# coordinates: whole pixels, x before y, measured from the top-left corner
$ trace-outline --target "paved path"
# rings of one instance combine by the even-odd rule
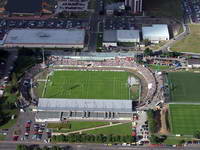
[[[67,135],[75,133],[80,133],[92,130],[104,128],[109,127],[120,125],[125,124],[131,122],[129,121],[127,122],[120,123],[105,125],[97,127],[90,128],[78,130],[77,131],[73,131],[65,133],[53,132],[52,135],[59,135],[64,134],[62,135]]]

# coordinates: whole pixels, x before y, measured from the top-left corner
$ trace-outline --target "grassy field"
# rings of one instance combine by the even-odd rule
[[[124,123],[126,124],[118,125],[110,127],[103,128],[89,131],[88,131],[84,133],[91,134],[98,134],[111,135],[109,134],[118,135],[130,135],[131,133],[131,123]]]
[[[172,133],[175,134],[193,135],[195,131],[200,130],[200,105],[196,105],[180,104],[171,104],[169,105],[170,111],[171,129]]]
[[[0,136],[0,141],[6,140],[5,139],[6,136],[2,135],[1,135]]]
[[[196,25],[191,25],[189,26],[190,28],[191,33],[184,38],[184,39],[179,41],[174,44],[175,45],[171,47],[171,50],[179,52],[189,52],[200,53],[200,41],[199,43],[200,39],[200,25],[194,24]]]
[[[60,123],[50,123],[48,124],[48,128],[53,128],[53,131],[56,132],[68,132],[75,131],[83,129],[91,128],[101,126],[107,125],[110,123],[108,122],[102,122],[98,121],[100,122],[94,121],[70,121],[70,122],[63,124],[60,126]],[[57,128],[61,127],[61,126],[63,127],[59,130],[55,128]],[[66,125],[68,124],[70,124],[70,126]],[[66,129],[65,127],[66,126]]]
[[[154,70],[161,71],[165,70],[170,68],[170,66],[167,66],[159,65],[150,64],[147,66]]]
[[[168,73],[168,77],[170,85],[169,84],[171,91],[171,100],[174,102],[200,102],[200,82],[200,73],[184,72],[170,72],[172,73]]]
[[[166,140],[165,140],[163,144],[172,145],[181,144],[183,140],[184,141],[189,141],[193,140],[190,138],[182,137],[168,136]]]
[[[47,87],[45,91],[44,97],[47,98],[70,98],[91,99],[129,99],[129,95],[128,80],[129,73],[125,72],[121,72],[99,71],[55,71],[52,76],[49,77],[49,82],[47,83]]]
[[[147,15],[151,16],[166,17],[174,18],[174,17],[178,19],[180,19],[181,18],[183,13],[181,7],[181,1],[179,0],[143,0],[144,8],[145,11]]]

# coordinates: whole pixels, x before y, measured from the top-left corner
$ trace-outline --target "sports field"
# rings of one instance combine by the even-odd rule
[[[200,102],[200,73],[184,72],[171,72],[169,73],[168,74],[169,84],[170,88],[171,100],[174,102]]]
[[[55,71],[49,78],[43,97],[48,98],[69,98],[90,99],[129,99],[129,91],[128,78],[130,74],[126,72],[121,72],[101,71]],[[132,97],[131,91],[130,93],[130,97]]]
[[[193,135],[195,131],[200,130],[200,105],[196,105],[180,104],[171,104],[169,105],[170,111],[170,118],[171,130],[173,134],[180,134],[189,135]]]

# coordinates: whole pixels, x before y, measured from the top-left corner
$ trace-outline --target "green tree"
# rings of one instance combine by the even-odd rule
[[[12,78],[11,82],[12,88],[17,88],[17,77],[16,73],[14,73],[12,74]]]
[[[151,135],[149,139],[152,144],[159,144],[160,142],[160,141],[159,137],[155,135]]]
[[[153,55],[153,51],[151,49],[147,48],[144,50],[144,56],[152,56]]]
[[[154,118],[154,110],[148,110],[147,113],[148,123],[150,132],[153,133],[154,133],[158,130],[157,127],[157,123],[155,119]]]
[[[198,129],[194,134],[193,136],[198,139],[200,139],[200,131]]]
[[[28,147],[26,145],[21,144],[17,145],[17,146],[16,150],[28,150]]]

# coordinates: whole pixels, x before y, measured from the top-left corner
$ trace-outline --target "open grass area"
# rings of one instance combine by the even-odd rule
[[[190,31],[191,33],[184,38],[184,39],[177,42],[171,47],[171,50],[179,52],[189,52],[200,53],[200,41],[199,43],[200,39],[200,25],[196,24],[192,24],[194,25],[189,25],[190,29]]]
[[[170,112],[171,130],[172,133],[175,134],[192,135],[198,130],[200,130],[200,105],[196,105],[180,104],[170,104],[169,106]]]
[[[6,140],[5,139],[5,135],[0,135],[0,141]]]
[[[45,82],[41,81],[42,82],[38,82],[38,84],[37,88],[34,89],[36,94],[38,97],[42,97],[43,90],[45,86]]]
[[[75,131],[83,129],[92,128],[102,126],[107,125],[110,123],[108,122],[102,122],[98,121],[100,122],[94,121],[71,121],[67,123],[62,124],[64,123],[50,123],[48,124],[48,128],[53,128],[53,131],[56,132],[68,132]],[[57,129],[60,127],[60,130]]]
[[[153,64],[149,64],[148,67],[154,70],[161,71],[165,70],[170,68],[170,66],[157,65]]]
[[[127,72],[122,72],[100,71],[55,71],[49,78],[45,92],[44,97],[47,98],[70,98],[91,99],[129,99],[129,92],[128,77],[131,75]],[[131,99],[132,98],[132,94],[130,94]]]
[[[93,130],[85,132],[83,133],[91,134],[95,134],[95,135],[99,134],[110,135],[110,134],[117,135],[131,135],[131,123],[126,123],[124,124],[118,125],[104,128]]]
[[[171,100],[174,102],[200,102],[200,82],[200,73],[184,72],[172,72],[168,73],[169,84],[170,88]]]
[[[1,123],[0,129],[6,129],[10,128],[16,124],[18,113],[19,113],[17,109],[9,109],[3,108],[5,109],[1,109],[2,112],[7,115],[5,120],[3,121],[5,121],[2,125]],[[11,119],[12,114],[13,115],[15,115],[15,119]],[[5,106],[4,104],[2,107]]]
[[[148,16],[165,17],[167,17],[181,19],[182,17],[183,12],[181,6],[181,1],[179,0],[143,0],[144,8],[145,11]]]
[[[15,125],[17,120],[18,119],[12,119],[14,120],[10,119],[9,121],[1,126],[0,125],[0,129],[8,129]]]
[[[182,141],[189,141],[193,140],[191,138],[183,137],[182,137],[168,136],[166,140],[165,140],[163,144],[172,145],[182,144]]]

